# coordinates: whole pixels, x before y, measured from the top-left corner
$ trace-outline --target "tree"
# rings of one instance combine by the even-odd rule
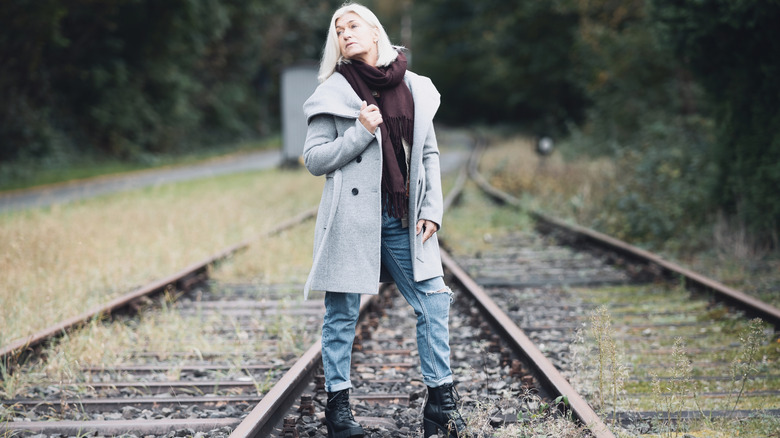
[[[82,153],[107,155],[134,160],[151,154],[169,153],[202,145],[268,134],[278,130],[278,73],[287,65],[306,59],[318,59],[330,16],[338,1],[310,2],[302,0],[131,0],[99,1],[16,0],[0,2],[0,160],[48,159],[65,154],[76,160]]]
[[[780,39],[776,30],[780,17],[780,1],[739,0],[656,0],[654,14],[658,22],[659,33],[701,83],[712,100],[719,129],[717,157],[721,172],[718,194],[721,205],[728,211],[735,213],[759,235],[776,237],[780,227],[780,129],[780,80]]]
[[[577,13],[563,1],[542,2],[489,0],[477,2],[462,0],[432,0],[418,3],[414,14],[414,60],[416,69],[432,78],[442,92],[443,104],[440,113],[442,118],[454,122],[499,122],[527,126],[535,125],[541,129],[559,128],[567,121],[581,120],[586,102],[578,83],[572,53],[578,21]]]

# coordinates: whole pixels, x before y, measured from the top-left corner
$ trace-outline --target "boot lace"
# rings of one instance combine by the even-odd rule
[[[442,398],[442,409],[445,411],[457,411],[457,404],[460,400],[460,396],[457,390],[454,385],[448,387]]]
[[[442,399],[442,409],[449,420],[448,423],[448,428],[452,431],[461,431],[466,427],[465,422],[457,408],[457,404],[460,400],[460,396],[454,385],[448,387]]]
[[[347,420],[354,420],[354,418],[351,409],[350,410],[349,398],[340,393],[331,400],[333,403],[333,409],[340,422]]]

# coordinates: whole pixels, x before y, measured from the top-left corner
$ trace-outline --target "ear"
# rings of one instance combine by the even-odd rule
[[[374,42],[378,42],[380,34],[379,30],[378,28],[374,28],[372,34],[373,32],[373,36]]]

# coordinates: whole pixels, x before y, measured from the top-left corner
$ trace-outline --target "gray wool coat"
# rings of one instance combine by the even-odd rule
[[[315,225],[313,264],[303,292],[306,298],[310,289],[324,291],[377,294],[379,282],[391,282],[392,278],[382,266],[380,253],[382,208],[381,197],[382,153],[380,132],[371,133],[357,120],[362,101],[343,76],[336,72],[319,86],[303,106],[308,125],[303,154],[305,166],[315,176],[325,175],[326,179]],[[415,282],[443,275],[438,242],[435,234],[423,244],[421,234],[414,233],[417,219],[431,220],[441,227],[443,207],[438,147],[432,121],[440,103],[440,96],[430,79],[407,71],[404,79],[413,96],[415,113],[413,140],[409,171],[409,237]]]

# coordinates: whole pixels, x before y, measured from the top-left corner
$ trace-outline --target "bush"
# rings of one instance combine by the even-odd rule
[[[605,208],[595,219],[595,227],[611,235],[658,249],[677,250],[694,250],[702,243],[702,228],[712,218],[712,188],[717,180],[717,169],[707,152],[711,146],[705,137],[692,126],[676,126],[665,119],[642,124],[635,143],[621,148],[617,155],[616,185],[607,195]]]
[[[721,169],[718,187],[718,204],[728,212],[736,214],[760,236],[777,238],[780,231],[780,132],[780,83],[776,80],[780,72],[780,49],[776,33],[777,24],[780,20],[780,3],[749,0],[736,2],[728,0],[706,0],[694,2],[681,2],[674,0],[656,0],[654,12],[659,33],[667,44],[693,73],[708,93],[718,122],[718,146],[714,155]]]

